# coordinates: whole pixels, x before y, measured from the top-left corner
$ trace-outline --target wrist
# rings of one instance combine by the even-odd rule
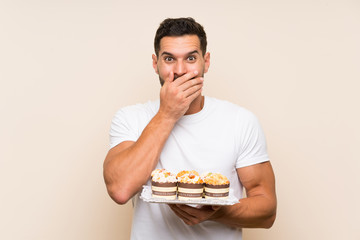
[[[161,121],[165,124],[172,125],[176,125],[174,124],[178,121],[179,117],[173,115],[168,113],[167,112],[162,110],[163,109],[159,109],[158,113],[156,115],[160,120]]]

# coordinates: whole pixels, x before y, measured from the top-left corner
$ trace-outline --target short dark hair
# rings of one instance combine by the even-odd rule
[[[204,30],[203,26],[197,23],[193,18],[190,17],[186,18],[168,18],[163,21],[160,25],[156,32],[154,43],[155,52],[158,57],[160,49],[160,42],[163,37],[170,36],[196,35],[197,35],[200,41],[200,46],[203,56],[206,52],[207,42],[206,34]]]

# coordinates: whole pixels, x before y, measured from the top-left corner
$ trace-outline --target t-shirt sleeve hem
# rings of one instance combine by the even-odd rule
[[[123,138],[121,139],[117,139],[117,140],[110,143],[109,148],[110,149],[111,149],[116,146],[125,141],[132,141],[134,142],[138,140],[134,138]]]
[[[253,165],[260,163],[269,161],[270,160],[268,156],[266,155],[263,156],[249,159],[241,160],[237,163],[236,164],[236,168],[241,168]]]

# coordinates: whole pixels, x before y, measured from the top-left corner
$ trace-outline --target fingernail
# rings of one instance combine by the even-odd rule
[[[197,75],[198,73],[198,71],[193,71],[195,72],[193,73]]]
[[[200,80],[204,81],[204,78],[201,77]]]

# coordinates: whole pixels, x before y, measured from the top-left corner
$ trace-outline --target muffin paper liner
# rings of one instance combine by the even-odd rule
[[[152,193],[151,186],[148,186],[144,185],[140,197],[143,201],[150,203],[159,203],[174,204],[201,205],[220,205],[218,206],[233,205],[237,203],[238,203],[238,199],[234,196],[233,195],[232,190],[230,187],[229,196],[227,199],[207,199],[203,198],[201,199],[181,200],[177,199],[173,200],[169,200],[160,198],[156,198],[152,197]]]

